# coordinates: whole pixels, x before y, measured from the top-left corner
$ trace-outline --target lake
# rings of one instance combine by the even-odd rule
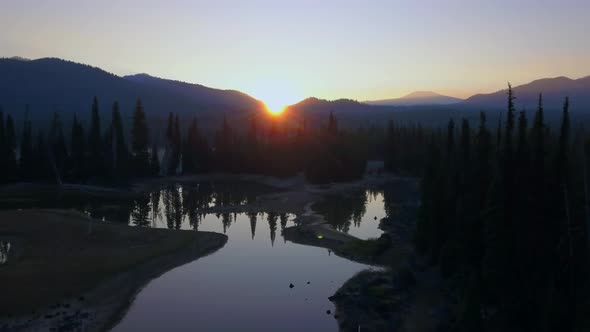
[[[119,222],[138,227],[153,227],[177,230],[194,230],[227,233],[228,243],[215,253],[169,271],[149,283],[139,293],[122,319],[112,331],[293,331],[338,331],[334,305],[328,300],[343,284],[357,273],[371,267],[338,257],[326,249],[296,244],[284,240],[281,230],[295,225],[295,215],[268,211],[257,213],[237,213],[221,212],[223,208],[243,204],[255,204],[257,195],[268,192],[268,188],[248,184],[208,183],[169,184],[128,200],[103,200],[89,199],[79,196],[74,200],[53,198],[29,202],[32,206],[71,208],[85,212],[95,218]],[[363,239],[379,237],[382,232],[379,228],[379,222],[388,213],[387,190],[356,190],[346,194],[330,195],[312,206],[315,211],[324,215],[331,227]]]
[[[223,248],[211,255],[175,269],[154,280],[140,292],[126,315],[112,331],[196,331],[338,331],[334,316],[326,314],[327,309],[334,313],[334,307],[328,299],[349,278],[368,267],[336,256],[323,249],[285,242],[280,232],[282,225],[280,221],[265,213],[254,217],[243,214],[236,214],[229,227],[225,226],[222,218],[211,214],[205,216],[200,222],[199,230],[221,232],[225,231],[229,238],[228,243]],[[283,226],[292,226],[294,221],[290,218]],[[295,287],[289,288],[291,282]]]
[[[328,224],[334,229],[354,236],[361,239],[365,239],[378,238],[384,232],[379,228],[380,220],[386,216],[386,207],[384,194],[384,190],[352,190],[351,192],[327,195],[324,199],[314,204],[313,209],[324,216]]]
[[[112,331],[160,331],[164,330],[185,331],[338,331],[334,306],[328,299],[340,286],[357,273],[370,267],[335,256],[325,249],[300,245],[285,241],[281,230],[294,225],[294,215],[270,213],[199,213],[195,212],[221,204],[224,194],[193,186],[170,186],[159,191],[150,193],[143,200],[143,204],[135,204],[131,210],[128,224],[177,229],[194,229],[224,233],[228,235],[228,242],[223,248],[209,256],[172,270],[151,282],[140,292],[122,321]],[[377,228],[380,218],[384,216],[383,193],[367,192],[365,196],[356,194],[351,200],[356,200],[355,206],[366,205],[365,212],[356,213],[357,220],[349,230],[352,235],[377,236],[381,231]],[[209,194],[197,196],[196,189]],[[235,198],[234,203],[239,205],[242,200]],[[191,189],[195,196],[188,199]],[[198,209],[190,214],[192,208]]]

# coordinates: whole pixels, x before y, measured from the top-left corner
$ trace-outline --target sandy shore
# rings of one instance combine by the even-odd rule
[[[152,279],[177,266],[184,264],[211,253],[222,247],[228,239],[225,235],[207,232],[181,231],[172,232],[165,230],[123,226],[96,221],[76,212],[56,210],[0,211],[0,241],[12,243],[7,260],[0,268],[0,293],[4,297],[0,304],[0,331],[104,331],[117,322],[131,303],[138,291]]]

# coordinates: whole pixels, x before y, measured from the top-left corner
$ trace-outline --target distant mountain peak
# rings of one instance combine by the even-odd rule
[[[432,91],[415,91],[401,97],[402,98],[424,98],[439,97],[444,95],[442,95]]]
[[[559,76],[557,77],[549,78],[545,78],[534,80],[528,84],[534,85],[537,84],[544,84],[548,83],[555,84],[561,84],[574,81],[574,80],[568,77],[564,76]]]
[[[127,75],[123,77],[126,78],[138,78],[143,77],[148,78],[152,78],[154,77],[146,73],[136,73],[138,74]]]
[[[590,93],[588,93],[590,86],[590,76],[574,79],[564,76],[558,76],[558,77],[538,79],[522,85],[513,86],[513,90],[516,97],[516,102],[518,106],[534,108],[537,104],[539,94],[543,93],[543,100],[545,108],[560,109],[565,97],[569,96],[572,101],[572,109],[583,109],[590,101]],[[493,93],[481,94],[477,94],[465,100],[464,104],[484,108],[491,108],[500,109],[504,107],[506,96],[506,88]]]
[[[31,61],[31,59],[26,58],[18,56],[14,56],[12,57],[11,57],[6,58],[10,60],[23,61]]]
[[[439,94],[435,92],[429,91],[414,91],[402,97],[398,98],[381,100],[373,101],[368,101],[364,103],[373,105],[396,106],[406,106],[429,105],[448,105],[457,103],[462,101],[462,99],[452,97]]]

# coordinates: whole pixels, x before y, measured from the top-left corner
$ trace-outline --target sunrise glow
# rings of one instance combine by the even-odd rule
[[[266,108],[270,114],[271,113],[273,115],[277,115],[281,114],[286,107],[287,106],[283,106],[277,105],[272,106],[267,103],[265,103]]]
[[[590,332],[590,203],[588,177],[590,126],[590,0],[248,0],[0,0],[0,295],[0,331],[108,330],[112,332],[147,331],[241,331],[324,332],[417,330],[442,332],[493,331],[528,332],[533,331]]]
[[[263,102],[270,113],[276,115],[282,113],[287,106],[294,104],[304,99],[304,95],[298,92],[299,90],[295,84],[284,79],[278,78],[266,78],[264,79],[254,80],[249,84],[250,88],[246,90],[249,94]]]

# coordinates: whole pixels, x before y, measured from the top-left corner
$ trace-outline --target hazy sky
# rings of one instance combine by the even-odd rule
[[[143,0],[0,0],[0,56],[57,57],[98,66],[120,75],[144,72],[157,76],[202,84],[214,87],[241,90],[261,99],[275,98],[288,104],[310,95],[331,99],[346,97],[360,100],[396,97],[414,90],[433,90],[462,98],[476,92],[495,91],[505,86],[506,80],[518,85],[537,78],[565,75],[574,78],[590,75],[590,0],[431,0],[427,1],[367,0],[210,0],[169,0],[165,1]]]

